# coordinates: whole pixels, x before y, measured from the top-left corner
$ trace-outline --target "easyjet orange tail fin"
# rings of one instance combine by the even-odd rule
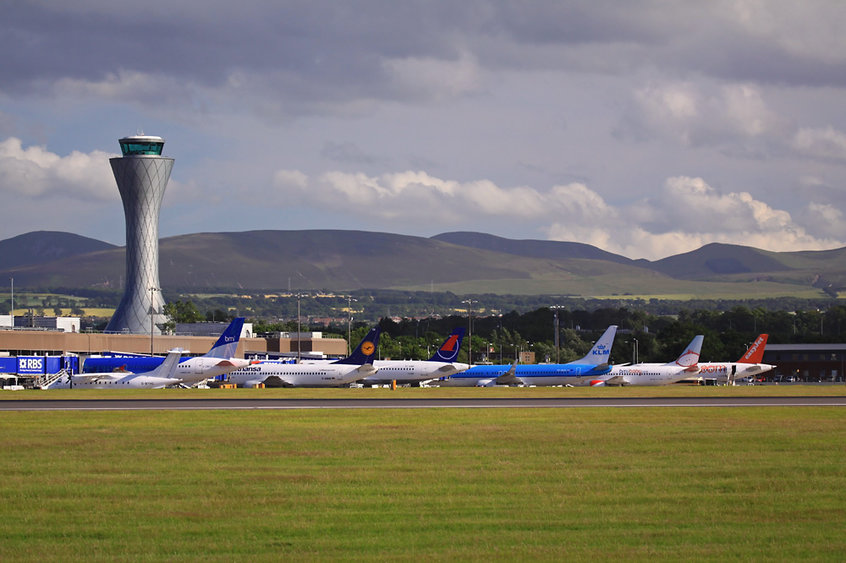
[[[744,363],[757,364],[762,362],[763,355],[768,337],[768,334],[760,334],[757,338],[740,359],[738,363]]]

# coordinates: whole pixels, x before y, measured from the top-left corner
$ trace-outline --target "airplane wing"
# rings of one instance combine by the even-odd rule
[[[615,386],[616,384],[621,386],[627,384],[624,377],[620,375],[617,375],[604,380],[605,385]]]
[[[103,373],[75,374],[71,377],[75,380],[88,381],[107,381],[120,379],[126,375],[126,372],[110,373],[107,372]]]
[[[519,360],[515,360],[515,361],[509,370],[503,374],[499,376],[494,380],[494,384],[499,385],[507,385],[521,383],[523,382],[515,376],[517,364]]]

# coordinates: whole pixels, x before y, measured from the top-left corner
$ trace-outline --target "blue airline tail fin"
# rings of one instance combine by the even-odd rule
[[[581,359],[570,363],[575,364],[584,364],[598,366],[596,365],[608,364],[611,350],[616,333],[617,325],[610,325],[603,334],[596,342],[586,356]]]
[[[236,352],[245,319],[244,317],[239,317],[232,320],[232,321],[212,347],[205,357],[225,359],[235,357]]]
[[[429,361],[448,362],[453,362],[457,359],[460,349],[462,341],[466,331],[465,327],[456,327],[440,347],[436,351]]]
[[[356,365],[371,364],[375,358],[380,332],[380,328],[377,326],[372,329],[368,333],[355,349],[350,356],[332,363],[339,364],[351,364]]]

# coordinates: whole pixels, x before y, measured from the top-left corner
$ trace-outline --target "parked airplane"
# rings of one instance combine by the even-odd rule
[[[379,370],[375,374],[358,381],[366,385],[374,385],[389,384],[394,381],[398,384],[406,384],[419,385],[420,382],[441,377],[446,377],[469,368],[469,364],[456,362],[466,329],[462,327],[455,328],[444,342],[428,360],[375,360],[372,365]],[[318,364],[330,362],[327,360],[303,360],[302,364]]]
[[[488,386],[518,384],[542,386],[565,385],[576,385],[605,374],[612,370],[609,361],[610,353],[618,326],[611,324],[587,354],[579,360],[564,364],[551,364],[511,365],[475,365],[464,371],[439,381],[440,386]]]
[[[193,385],[203,380],[226,374],[234,370],[249,365],[249,360],[234,358],[245,318],[239,317],[231,322],[206,355],[195,357],[185,356],[181,358],[176,370],[176,375],[185,385]],[[137,372],[153,370],[163,362],[164,358],[159,356],[131,355],[122,356],[90,357],[84,361],[82,373],[106,373],[118,370]]]
[[[761,363],[768,338],[768,334],[760,334],[737,362],[715,362],[699,363],[700,377],[707,379],[713,379],[732,385],[738,379],[751,376],[755,376],[773,369],[774,365]]]
[[[126,372],[92,373],[63,376],[41,388],[46,389],[74,388],[79,389],[129,389],[134,388],[157,389],[179,384],[183,381],[175,374],[182,350],[176,349],[169,352],[160,365],[153,370],[139,373]]]
[[[640,363],[632,365],[618,366],[613,366],[608,374],[592,380],[588,383],[592,386],[611,385],[667,385],[694,376],[700,371],[697,365],[700,356],[701,348],[704,339],[703,335],[696,335],[684,351],[675,361],[663,364],[657,363]]]
[[[378,343],[380,330],[377,326],[369,332],[349,357],[334,362],[322,364],[292,364],[270,360],[259,361],[231,372],[227,378],[229,382],[246,387],[250,387],[261,384],[271,387],[339,387],[375,374],[377,369],[372,366]]]

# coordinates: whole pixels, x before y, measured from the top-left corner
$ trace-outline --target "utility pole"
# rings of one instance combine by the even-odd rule
[[[471,299],[467,299],[462,301],[463,304],[467,304],[468,308],[468,364],[472,364],[472,305],[479,302]]]

